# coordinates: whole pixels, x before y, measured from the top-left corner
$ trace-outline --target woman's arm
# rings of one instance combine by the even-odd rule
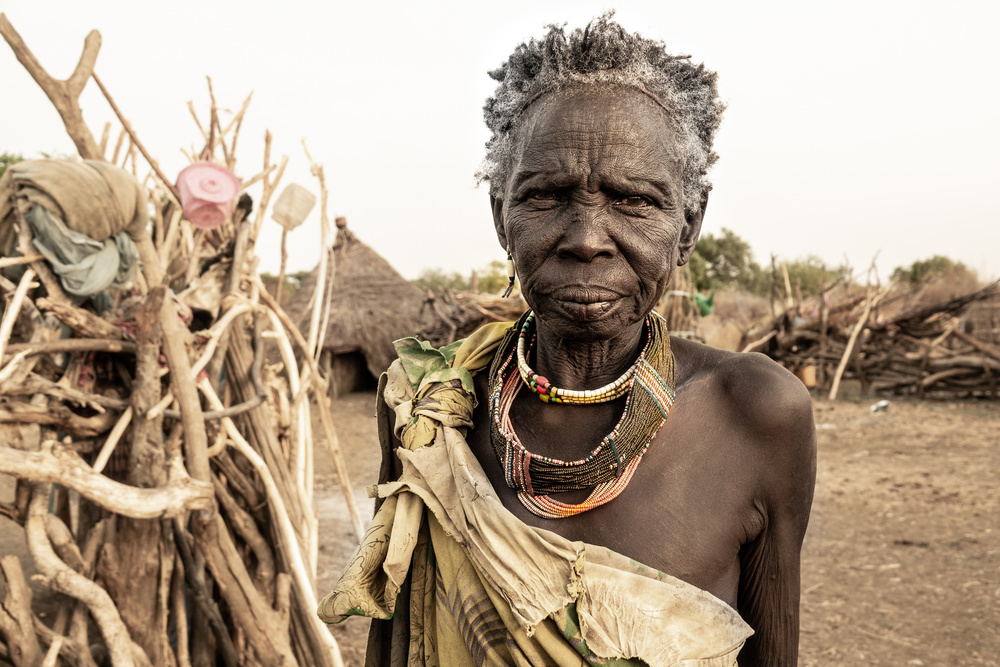
[[[810,395],[789,373],[792,382],[781,381],[777,391],[761,392],[767,399],[767,409],[757,412],[760,435],[761,490],[757,507],[764,519],[764,527],[757,537],[743,546],[740,553],[740,579],[737,607],[742,616],[755,630],[739,656],[739,666],[795,666],[798,659],[800,579],[800,553],[809,518],[815,481],[816,457],[815,433]]]

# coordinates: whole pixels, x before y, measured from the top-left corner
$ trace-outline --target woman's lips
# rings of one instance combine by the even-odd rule
[[[623,296],[618,292],[604,288],[582,288],[574,286],[574,287],[555,290],[548,296],[560,310],[573,319],[584,320],[593,320],[598,319],[608,312]]]

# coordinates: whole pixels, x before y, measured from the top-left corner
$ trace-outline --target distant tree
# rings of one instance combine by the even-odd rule
[[[0,178],[2,178],[7,168],[12,165],[22,161],[25,159],[22,155],[4,152],[0,154]]]
[[[961,262],[939,255],[935,255],[927,259],[915,261],[908,267],[902,266],[895,268],[891,275],[892,280],[913,285],[917,285],[927,281],[949,277],[966,277],[976,275]]]
[[[764,289],[765,282],[760,268],[753,258],[753,253],[749,243],[727,228],[723,228],[718,236],[711,234],[702,234],[690,261],[691,275],[696,288],[703,292],[722,287],[739,288],[750,292],[759,293]]]
[[[306,279],[311,275],[312,271],[304,270],[288,274],[287,273],[285,278],[286,282],[286,289],[290,289],[289,293],[293,292],[299,288]]]
[[[495,260],[477,272],[478,291],[485,294],[496,294],[501,292],[506,288],[509,279],[507,275],[506,261]]]
[[[828,286],[839,276],[847,270],[845,266],[830,267],[818,257],[814,255],[810,255],[804,258],[785,263],[792,287],[798,286],[803,297],[818,296],[823,285]]]
[[[468,280],[460,274],[456,272],[447,272],[438,268],[425,269],[418,278],[412,281],[413,284],[422,289],[428,289],[433,292],[440,292],[447,289],[466,290],[469,288]]]

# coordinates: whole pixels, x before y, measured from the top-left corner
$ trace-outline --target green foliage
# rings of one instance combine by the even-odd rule
[[[785,263],[793,289],[798,286],[803,297],[817,296],[823,286],[829,287],[836,277],[847,271],[847,267],[828,267],[818,256],[810,255],[804,258]],[[783,286],[779,293],[783,293]]]
[[[711,234],[702,235],[690,261],[691,275],[696,289],[702,292],[724,287],[729,288],[737,288],[756,293],[763,289],[765,282],[760,268],[753,258],[753,253],[749,243],[727,228],[723,228],[718,236]]]
[[[891,275],[891,280],[916,285],[923,282],[948,276],[963,275],[973,275],[972,271],[961,262],[957,262],[947,257],[939,255],[935,255],[927,259],[915,261],[908,267],[901,266],[896,268]]]
[[[496,294],[501,292],[506,288],[508,281],[506,262],[499,260],[494,260],[484,268],[477,272],[477,288],[480,293],[489,294]]]
[[[413,284],[422,289],[427,289],[433,292],[441,292],[448,289],[461,290],[467,290],[469,286],[467,279],[456,272],[447,272],[441,269],[434,268],[424,270],[418,278],[412,281]]]
[[[770,267],[762,267],[756,263],[749,243],[724,227],[719,235],[705,234],[700,239],[690,261],[691,276],[696,289],[703,294],[719,288],[737,289],[760,295],[769,295],[772,282]],[[830,285],[847,267],[828,267],[818,256],[810,255],[804,258],[785,262],[792,288],[799,287],[803,297],[818,295],[822,285]],[[784,294],[784,280],[778,268],[778,274],[774,276],[779,294]],[[776,268],[780,266],[776,261]]]
[[[438,268],[431,268],[423,271],[419,277],[411,282],[419,288],[439,292],[450,289],[455,290],[469,290],[471,287],[468,279],[457,272],[448,272]],[[495,260],[485,266],[475,270],[476,278],[476,291],[485,294],[498,294],[504,290],[508,282],[508,278],[505,261]]]
[[[284,280],[284,285],[282,289],[282,301],[284,301],[301,287],[302,283],[311,273],[311,271],[300,271],[290,274],[286,274]],[[278,279],[277,275],[265,272],[260,274],[261,279],[271,294],[276,294],[276,290]]]
[[[23,155],[4,152],[0,154],[0,178],[2,178],[7,168],[8,167],[24,160]]]

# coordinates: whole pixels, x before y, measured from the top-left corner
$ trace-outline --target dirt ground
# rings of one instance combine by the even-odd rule
[[[873,414],[869,409],[876,399],[815,401],[818,438],[818,478],[811,522],[803,549],[800,663],[803,667],[853,665],[1000,666],[1000,404],[891,401],[887,411]],[[355,393],[335,401],[333,412],[359,506],[367,520],[373,507],[363,488],[376,480],[379,454],[374,428],[374,393]],[[316,484],[321,538],[318,588],[321,596],[331,588],[357,544],[332,464],[319,445]],[[362,665],[368,623],[362,619],[351,619],[332,628],[348,666]],[[0,553],[26,554],[20,529],[0,518]]]
[[[891,401],[886,412],[871,413],[870,407],[878,399],[848,400],[814,402],[818,439],[818,479],[810,526],[803,549],[800,662],[803,667],[849,665],[1000,666],[1000,404]],[[369,518],[372,506],[363,489],[377,478],[378,446],[374,431],[374,393],[356,393],[337,400],[333,410],[358,503]],[[321,545],[319,587],[321,595],[330,589],[356,545],[331,462],[324,459],[316,463]],[[352,619],[333,628],[347,665],[362,665],[368,623],[362,619]]]

